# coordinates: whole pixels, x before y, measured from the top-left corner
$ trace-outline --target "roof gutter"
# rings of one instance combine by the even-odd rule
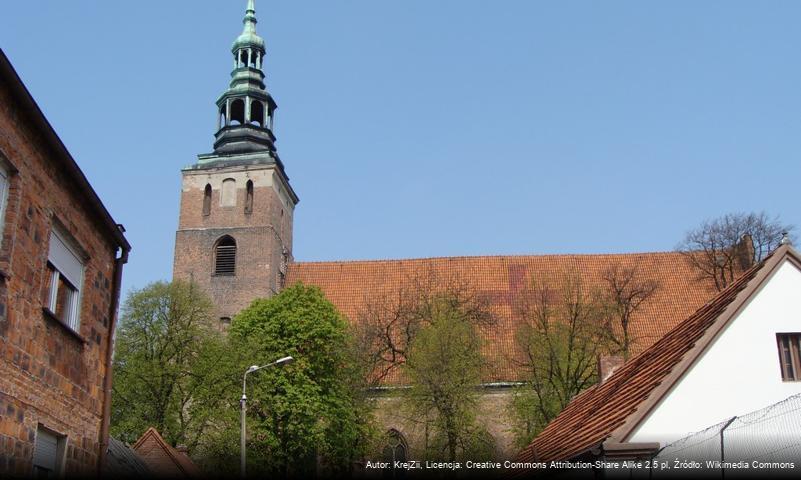
[[[103,392],[103,407],[99,440],[100,446],[97,469],[98,477],[102,477],[109,446],[109,438],[113,373],[112,369],[114,340],[117,318],[122,277],[123,265],[127,263],[130,249],[123,249],[120,257],[116,259],[109,316],[109,327],[106,347],[105,370],[106,374],[104,379]]]

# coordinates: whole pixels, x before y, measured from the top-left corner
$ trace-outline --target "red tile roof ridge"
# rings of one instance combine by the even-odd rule
[[[667,256],[682,255],[682,252],[672,251],[654,251],[652,252],[633,252],[611,253],[556,253],[534,254],[512,254],[478,255],[442,256],[396,258],[370,259],[317,260],[311,261],[295,261],[290,264],[299,266],[312,265],[351,264],[370,263],[422,262],[436,260],[469,260],[492,259],[506,258],[513,259],[536,258],[563,258],[586,257],[619,257],[624,256],[628,257],[639,256]]]

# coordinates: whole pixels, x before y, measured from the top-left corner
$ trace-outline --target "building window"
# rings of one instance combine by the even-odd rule
[[[0,163],[0,243],[2,240],[3,228],[5,221],[5,214],[7,202],[9,182],[7,170]]]
[[[783,381],[801,381],[801,333],[777,333],[777,339],[782,377]]]
[[[33,459],[33,473],[35,478],[56,478],[61,476],[65,455],[66,437],[57,434],[40,426],[37,428]]]
[[[383,460],[389,463],[389,467],[384,470],[384,478],[405,478],[405,470],[401,468],[395,469],[395,462],[405,462],[407,458],[407,444],[402,434],[395,429],[391,429],[387,434],[387,438],[385,446],[383,450]]]
[[[224,180],[223,179],[220,201],[221,206],[236,206],[236,182],[233,178],[229,178]]]
[[[51,231],[47,269],[47,287],[46,307],[53,316],[74,331],[78,332],[80,324],[80,300],[84,269],[84,264],[74,248],[69,245],[66,236],[55,231]]]
[[[204,193],[202,211],[202,215],[206,216],[210,215],[211,205],[212,188],[210,184],[207,184],[204,189]]]
[[[253,203],[253,184],[252,180],[248,180],[246,184],[246,195],[244,213],[248,214],[252,213]]]
[[[219,240],[215,248],[215,264],[214,275],[235,275],[236,255],[236,243],[234,239],[228,236],[227,236]]]

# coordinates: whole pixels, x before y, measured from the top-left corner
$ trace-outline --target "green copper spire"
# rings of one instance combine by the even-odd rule
[[[277,106],[267,90],[264,81],[263,63],[265,54],[265,42],[256,32],[255,0],[248,0],[245,16],[243,21],[244,27],[242,32],[233,43],[232,48],[234,67],[231,74],[232,80],[228,88],[217,101],[219,120],[214,147],[216,153],[238,153],[267,151],[275,153],[275,138],[272,131],[274,113]]]
[[[256,32],[257,19],[255,15],[255,0],[248,0],[248,3],[245,16],[243,20],[244,28],[242,33],[235,41],[232,48],[235,50],[242,47],[254,47],[264,49],[265,45],[264,41]]]

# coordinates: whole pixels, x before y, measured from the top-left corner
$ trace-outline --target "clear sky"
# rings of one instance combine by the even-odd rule
[[[688,230],[707,218],[735,211],[764,211],[801,226],[798,183],[801,178],[801,2],[672,1],[668,2],[614,1],[343,0],[257,1],[258,31],[267,40],[267,85],[280,107],[275,121],[279,152],[301,201],[296,212],[294,257],[299,261],[468,255],[660,251],[673,249]],[[240,31],[246,0],[92,1],[4,0],[0,23],[0,45],[116,220],[126,226],[134,249],[125,276],[125,289],[170,277],[180,189],[180,167],[196,162],[195,154],[211,152],[216,120],[214,101],[227,87],[232,61],[229,47]]]

